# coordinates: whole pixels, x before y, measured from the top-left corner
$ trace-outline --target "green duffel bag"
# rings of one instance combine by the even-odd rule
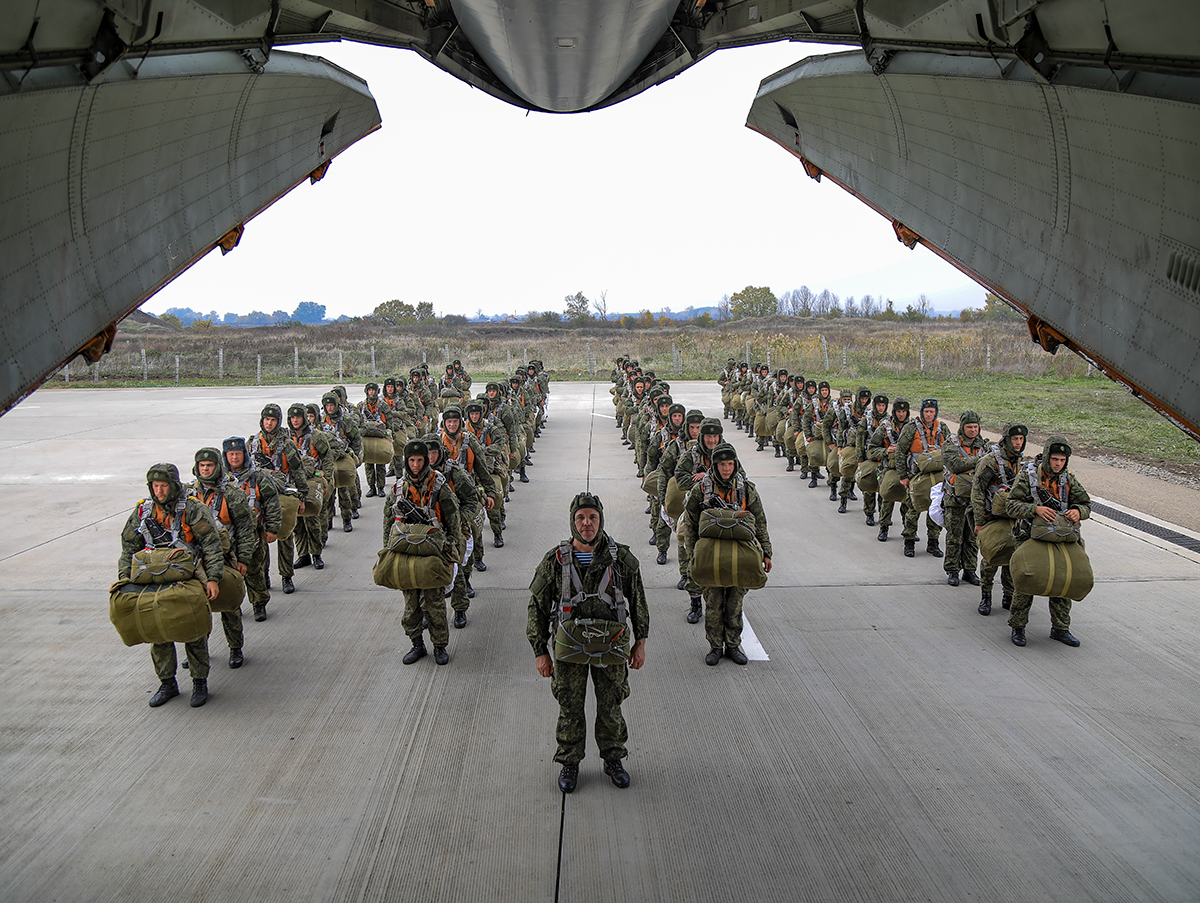
[[[133,584],[115,585],[110,591],[110,619],[125,645],[173,643],[189,643],[206,636],[211,632],[211,616],[204,586],[197,578],[174,583],[142,585]]]
[[[784,438],[785,452],[788,456],[797,457],[802,453],[798,452],[796,436],[795,432],[787,429],[785,424],[784,431]]]
[[[698,536],[702,538],[719,539],[743,542],[756,542],[756,520],[750,512],[723,508],[707,508],[700,511],[698,523]]]
[[[327,498],[329,490],[328,482],[323,475],[318,474],[307,477],[308,493],[304,499],[304,510],[298,513],[298,517],[317,517],[321,512],[325,498]]]
[[[362,424],[360,434],[364,439],[368,437],[373,438],[385,438],[390,439],[390,433],[385,423],[376,421],[367,421]]]
[[[996,491],[993,496],[990,508],[992,514],[998,517],[1007,517],[1006,505],[1010,495],[1010,489],[1004,488]]]
[[[1013,553],[1009,565],[1015,591],[1035,596],[1063,597],[1080,602],[1089,594],[1094,584],[1093,571],[1082,540],[1072,543],[1046,542],[1030,539],[1020,544]]]
[[[703,587],[739,587],[749,589],[758,589],[766,585],[767,577],[763,563],[762,547],[756,542],[749,542],[701,537],[696,541],[691,564],[691,577],[696,584]]]
[[[877,461],[865,460],[860,463],[856,472],[856,478],[858,486],[866,492],[878,492],[879,487],[878,469],[879,465]]]
[[[564,621],[557,626],[554,639],[554,660],[562,662],[596,665],[622,665],[628,662],[630,650],[630,632],[627,626],[621,622],[599,619],[573,619]]]
[[[909,488],[915,509],[919,512],[927,512],[931,506],[931,492],[935,482],[941,482],[940,474],[927,473],[923,472],[911,478]]]
[[[188,550],[175,547],[138,550],[133,554],[131,564],[131,581],[135,584],[144,585],[173,583],[191,579],[195,572],[195,556]]]
[[[441,556],[404,554],[384,549],[379,551],[377,561],[372,573],[376,585],[398,590],[443,589],[451,584],[454,578],[453,566]]]
[[[987,563],[995,567],[1000,567],[1008,564],[1016,547],[1013,532],[1014,521],[1007,519],[999,519],[992,521],[981,527],[977,535],[978,546],[982,557]]]
[[[388,546],[389,550],[400,554],[422,556],[440,556],[445,546],[445,533],[440,527],[418,524],[392,524]]]
[[[847,446],[839,450],[839,469],[841,477],[851,478],[855,475],[859,464],[858,455],[856,446]]]
[[[300,499],[298,495],[291,492],[282,492],[278,494],[282,512],[282,521],[276,539],[287,540],[293,533],[296,525],[300,503]]]
[[[348,454],[336,461],[334,469],[334,488],[347,488],[353,486],[355,481],[355,474],[358,464],[357,459],[352,454]]]
[[[1074,543],[1080,541],[1080,526],[1072,523],[1061,513],[1056,516],[1053,524],[1048,523],[1036,516],[1031,520],[1030,531],[1030,538],[1039,541],[1057,543]]]
[[[664,505],[668,517],[676,521],[683,512],[686,499],[686,493],[679,485],[676,479],[672,476],[667,485]]]
[[[439,393],[439,397],[445,399],[456,398],[461,399],[462,395],[461,391],[455,388],[447,387],[441,389]]]
[[[656,469],[645,475],[642,484],[642,489],[647,495],[651,495],[657,497],[660,489],[662,474],[660,470]]]
[[[839,454],[836,447],[831,451],[826,443],[825,448],[825,453],[826,457],[825,462],[829,476],[835,478],[840,478],[841,474]]]
[[[825,458],[826,446],[823,440],[814,440],[805,443],[805,452],[808,456],[810,467],[819,467],[825,464]]]
[[[917,473],[931,473],[936,472],[940,474],[943,468],[942,448],[935,448],[912,454],[909,458],[909,471]]]
[[[245,597],[245,584],[244,579],[234,566],[227,563],[224,568],[223,576],[219,586],[218,598],[208,603],[211,612],[229,612],[238,610]]]
[[[368,464],[386,464],[391,462],[394,454],[394,444],[390,436],[382,437],[366,437],[362,439],[364,450],[363,461]]]
[[[889,468],[879,480],[879,495],[885,502],[903,502],[908,491],[901,482],[897,471],[893,468]]]
[[[729,406],[732,411],[740,411],[745,409],[745,405],[744,398],[742,393],[733,393],[730,397],[730,401]]]
[[[772,407],[767,409],[765,416],[765,427],[764,434],[774,436],[780,422],[780,413],[777,407]]]
[[[774,442],[782,445],[786,445],[786,420],[777,416],[777,421],[772,433]]]

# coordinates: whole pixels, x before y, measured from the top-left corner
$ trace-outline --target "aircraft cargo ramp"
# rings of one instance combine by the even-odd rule
[[[900,538],[881,546],[856,509],[839,518],[825,488],[811,489],[740,433],[729,432],[765,501],[776,558],[768,587],[747,597],[749,666],[705,666],[703,626],[686,624],[673,543],[668,567],[655,565],[637,479],[614,426],[607,384],[556,384],[528,484],[515,484],[503,550],[488,548],[466,630],[451,630],[450,666],[402,665],[401,597],[371,583],[383,503],[369,498],[352,534],[332,532],[322,571],[298,570],[295,595],[275,591],[263,624],[246,615],[245,666],[230,671],[219,619],[214,619],[209,704],[188,708],[186,672],[180,671],[182,696],[155,710],[145,704],[157,684],[146,647],[124,648],[107,619],[106,589],[115,576],[119,531],[157,460],[190,468],[194,450],[255,426],[262,404],[315,398],[315,387],[40,391],[0,420],[5,507],[0,535],[0,698],[3,711],[0,898],[6,901],[532,901],[561,901],[830,900],[936,901],[1059,900],[1182,901],[1200,899],[1200,620],[1200,554],[1098,517],[1084,526],[1098,586],[1073,612],[1079,650],[1049,640],[1046,600],[1035,601],[1026,649],[1013,647],[997,595],[993,616],[979,617],[974,587],[946,587],[939,561],[902,558]],[[525,640],[527,585],[538,558],[567,534],[567,502],[587,481],[606,503],[606,528],[641,558],[652,618],[645,668],[631,675],[629,790],[610,785],[591,741],[574,795],[559,794],[553,760],[556,705]],[[720,405],[714,383],[679,383],[674,399],[713,412]]]

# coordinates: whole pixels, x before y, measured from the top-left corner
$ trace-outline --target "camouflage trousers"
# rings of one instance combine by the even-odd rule
[[[916,538],[918,534],[919,520],[922,515],[912,502],[911,493],[906,500],[906,510],[903,510],[903,539],[910,540]],[[943,528],[936,524],[925,511],[924,515],[925,525],[929,542],[934,542],[939,538]]]
[[[278,573],[283,577],[292,577],[294,573],[296,535],[294,531],[287,539],[281,537],[275,542]]]
[[[405,633],[415,644],[423,639],[423,617],[428,616],[428,628],[432,645],[445,647],[449,640],[449,629],[443,588],[422,590],[403,590],[405,604],[401,625]]]
[[[354,482],[352,487],[349,487],[351,505],[353,510],[357,510],[361,507],[362,491],[362,483],[358,471],[355,470]]]
[[[877,507],[878,495],[876,492],[868,492],[864,490],[863,497],[863,513],[867,516],[873,516]]]
[[[460,546],[465,550],[459,564],[452,587],[451,600],[452,609],[456,612],[466,612],[470,604],[470,600],[467,594],[466,581],[469,574],[468,568],[473,557],[474,541],[472,534],[472,526],[473,518],[466,520],[472,515],[466,514],[463,519],[463,531]]]
[[[1013,598],[1008,623],[1010,627],[1023,628],[1027,626],[1029,615],[1034,597],[1025,593],[1015,592]],[[1065,630],[1070,627],[1071,600],[1059,597],[1048,597],[1052,628]]]
[[[476,563],[482,562],[484,558],[483,533],[483,526],[485,519],[482,512],[471,521],[471,532],[473,540],[473,551],[471,560]]]
[[[856,483],[855,476],[841,478],[840,485],[839,498],[844,499],[848,499],[855,489]]]
[[[684,590],[690,594],[697,594],[702,592],[701,588],[691,578],[691,573],[690,568],[692,557],[692,551],[677,535],[678,544],[677,542],[679,565],[679,569],[680,577],[686,579]]]
[[[877,524],[881,527],[890,527],[892,523],[893,512],[895,507],[896,502],[885,501],[880,496],[879,505],[880,517]],[[900,502],[900,515],[902,523],[907,523],[909,511],[908,501]]]
[[[508,485],[509,481],[507,477],[503,479],[498,475],[493,475],[494,478],[501,487],[501,497],[497,500],[495,505],[487,514],[489,523],[492,530],[495,534],[501,532],[505,517],[505,504],[502,497],[508,494]]]
[[[367,478],[368,487],[375,487],[381,491],[385,487],[386,481],[386,472],[387,468],[385,464],[378,464],[364,463],[363,467]]]
[[[245,582],[248,600],[253,604],[266,604],[270,599],[270,593],[267,587],[267,580],[269,564],[269,546],[266,541],[265,530],[260,527],[258,534],[258,542],[251,560],[247,565],[247,572],[245,576]]]
[[[175,680],[177,665],[177,656],[174,642],[162,644],[151,644],[151,657],[156,674],[161,681]],[[195,679],[207,679],[210,667],[210,661],[207,635],[195,641],[184,644],[185,653],[187,657],[191,676]]]
[[[646,495],[651,508],[650,526],[655,539],[655,544],[659,552],[665,552],[669,550],[672,531],[671,527],[662,515],[662,506],[658,496]]]
[[[705,631],[710,647],[715,648],[740,645],[743,626],[743,604],[747,589],[739,587],[705,587],[702,591],[705,609]]]
[[[629,694],[628,667],[624,665],[597,666],[555,661],[551,681],[551,691],[561,706],[556,728],[557,750],[553,761],[563,764],[576,764],[585,758],[587,731],[585,705],[588,676],[590,670],[596,701],[595,739],[602,759],[624,759],[627,755],[628,728],[621,712],[621,704]]]
[[[998,569],[1001,575],[1002,594],[1012,596],[1014,589],[1009,565],[998,567],[983,560],[980,575],[982,589],[990,590],[993,585],[995,575]]]
[[[956,573],[960,570],[973,573],[977,571],[978,553],[978,546],[974,529],[974,512],[969,507],[944,507],[944,513],[946,536],[946,545],[944,561],[944,569],[946,573]]]
[[[244,644],[244,635],[242,615],[240,607],[235,611],[221,612],[222,625],[226,640],[230,649],[241,649]]]
[[[323,536],[325,519],[322,513],[314,517],[298,517],[293,537],[298,555],[320,555],[323,548]]]

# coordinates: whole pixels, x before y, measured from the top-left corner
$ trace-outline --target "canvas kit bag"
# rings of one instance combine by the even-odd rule
[[[923,472],[911,478],[909,486],[914,506],[918,512],[927,512],[932,504],[931,494],[936,476],[940,476],[940,467],[937,475],[931,472]],[[935,481],[941,483],[940,478]]]
[[[826,447],[823,441],[815,439],[805,443],[805,452],[808,456],[810,466],[818,467],[825,464],[825,457]]]
[[[125,645],[130,646],[146,643],[156,644],[172,642],[186,643],[195,641],[208,635],[211,630],[211,614],[203,585],[197,578],[163,584],[115,584],[110,593],[110,619]]]
[[[906,490],[899,477],[898,471],[889,468],[879,482],[879,495],[886,502],[902,502],[906,496]]]
[[[1093,570],[1081,540],[1076,542],[1054,542],[1028,539],[1015,549],[1009,563],[1013,584],[1016,591],[1036,596],[1064,597],[1079,602],[1089,594],[1094,584]]]
[[[440,555],[405,554],[388,549],[379,550],[377,562],[373,568],[372,575],[376,585],[398,590],[442,589],[450,585],[454,579],[453,565]]]
[[[656,469],[648,473],[643,480],[642,485],[642,489],[647,495],[658,496],[662,475],[661,470]]]
[[[879,465],[876,461],[866,460],[859,464],[857,471],[857,482],[859,487],[867,492],[878,492],[879,488],[878,469]]]
[[[394,444],[391,438],[385,436],[364,436],[362,440],[364,451],[364,462],[368,464],[385,464],[390,463],[394,454]]]
[[[282,520],[280,528],[277,534],[278,539],[286,540],[293,534],[297,519],[300,505],[300,499],[298,495],[291,492],[279,492],[279,499],[282,511]]]
[[[840,459],[839,466],[839,470],[842,477],[851,478],[856,472],[859,462],[857,448],[856,446],[846,446],[840,450],[839,455]]]
[[[191,579],[195,572],[195,557],[190,550],[175,547],[138,550],[133,554],[131,564],[131,581],[135,584],[144,585],[173,583]]]
[[[219,586],[218,598],[208,603],[210,610],[216,612],[237,611],[245,597],[245,586],[244,579],[237,570],[235,566],[227,563],[224,568],[223,576]]]
[[[978,545],[981,555],[986,562],[994,567],[998,567],[1009,564],[1013,553],[1016,547],[1012,529],[1015,521],[1002,518],[990,522],[981,527],[977,535]]]
[[[666,490],[664,507],[668,516],[673,520],[678,519],[683,512],[686,499],[686,493],[679,485],[673,476],[668,482]]]
[[[308,493],[304,500],[304,510],[297,515],[300,517],[315,517],[320,514],[329,491],[329,484],[322,474],[307,477]]]
[[[1036,516],[1031,520],[1030,531],[1030,539],[1054,543],[1077,543],[1080,539],[1080,528],[1078,524],[1073,524],[1061,513],[1056,516],[1055,521],[1051,524]]]
[[[940,447],[919,452],[910,455],[910,470],[915,472],[926,473],[941,472],[943,467],[942,451]]]
[[[763,552],[755,533],[755,518],[748,512],[729,509],[712,508],[701,511],[698,526],[699,537],[694,550],[691,567],[692,578],[697,585],[713,587],[739,587],[755,590],[766,585],[767,577],[763,564]]]
[[[347,453],[345,456],[336,461],[334,471],[334,488],[346,488],[354,485],[355,479],[355,472],[359,463],[353,454]]]

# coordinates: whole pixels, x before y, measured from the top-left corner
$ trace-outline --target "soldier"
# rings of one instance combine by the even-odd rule
[[[483,512],[492,510],[499,498],[482,445],[462,425],[461,409],[456,404],[447,407],[443,415],[443,428],[439,438],[447,460],[456,463],[463,473],[461,479],[471,491],[473,504],[469,507],[460,506],[460,514],[464,528],[464,547],[469,547],[472,553],[463,560],[459,576],[455,583],[452,603],[456,613],[455,627],[465,626],[465,612],[475,593],[470,584],[470,572],[476,559],[482,564],[482,532]]]
[[[1020,468],[1006,505],[1007,516],[1017,519],[1017,545],[1029,538],[1031,519],[1035,517],[1052,524],[1061,513],[1074,526],[1090,516],[1090,496],[1080,482],[1067,468],[1072,449],[1066,439],[1060,436],[1050,436],[1046,443],[1044,451],[1034,462],[1027,462]],[[1049,597],[1049,604],[1052,626],[1050,637],[1072,647],[1079,647],[1080,641],[1070,633],[1071,599],[1062,597]],[[1026,646],[1025,630],[1033,599],[1030,594],[1015,591],[1009,619],[1012,642],[1018,646]]]
[[[207,506],[219,528],[224,527],[231,547],[224,559],[225,567],[233,567],[245,579],[256,556],[258,544],[257,519],[244,492],[233,482],[226,479],[221,466],[222,454],[215,447],[205,447],[195,452],[193,472],[197,480],[186,488],[188,496]],[[237,669],[244,663],[244,633],[240,604],[237,610],[221,612],[222,627],[230,649],[229,668]]]
[[[654,543],[658,549],[657,564],[663,565],[667,564],[672,528],[662,514],[666,483],[673,477],[677,455],[666,456],[665,452],[668,446],[676,447],[683,432],[686,410],[682,405],[671,403],[668,408],[666,424],[651,437],[648,450],[648,468],[650,473],[660,471],[658,492],[650,498],[650,523]],[[669,460],[670,470],[663,466]]]
[[[819,424],[814,424],[814,434],[818,434],[825,447],[828,482],[830,489],[829,501],[836,501],[838,497],[838,487],[840,483],[840,452],[841,432],[840,426],[842,407],[850,405],[853,397],[848,388],[840,390],[838,400],[830,403]],[[833,476],[836,472],[839,476]]]
[[[843,404],[839,407],[837,443],[838,450],[850,447],[856,448],[854,468],[863,459],[858,442],[859,424],[870,409],[872,396],[869,387],[860,386],[850,402],[847,391],[842,393]],[[843,514],[847,512],[848,501],[857,501],[858,497],[854,493],[856,478],[856,470],[851,468],[849,473],[842,472],[840,479],[840,501],[838,513]]]
[[[879,393],[874,396],[871,407],[864,413],[857,426],[856,439],[857,454],[860,462],[870,460],[868,456],[868,444],[881,423],[887,420],[889,400],[887,394]],[[864,491],[863,508],[866,526],[875,526],[874,514],[876,509],[877,492]]]
[[[928,398],[922,401],[919,419],[908,423],[904,426],[896,443],[896,468],[903,484],[908,491],[908,507],[904,514],[904,525],[903,532],[905,557],[914,557],[918,526],[919,512],[913,498],[910,485],[911,479],[917,475],[913,470],[913,456],[923,451],[942,447],[950,438],[949,428],[938,419],[938,404],[936,399]],[[942,529],[926,513],[925,520],[928,534],[927,553],[936,558],[944,557],[938,539]]]
[[[732,412],[729,406],[732,394],[732,383],[736,377],[737,363],[735,358],[729,358],[725,368],[717,377],[718,384],[722,387],[723,419],[730,419]]]
[[[700,441],[700,430],[705,418],[701,411],[694,409],[686,412],[684,422],[684,432],[667,445],[664,450],[660,467],[662,474],[658,503],[665,510],[668,485],[675,477],[680,460]],[[690,579],[691,550],[684,543],[680,543],[678,553],[680,578],[676,589],[687,590]],[[697,624],[702,614],[702,598],[698,586],[693,585],[690,595],[690,607],[687,618],[688,623]],[[720,433],[713,433],[712,446],[720,443]],[[676,485],[686,492],[690,485],[685,488],[676,479]]]
[[[619,544],[605,532],[601,499],[586,492],[578,494],[571,503],[570,539],[547,552],[535,572],[530,588],[527,635],[533,649],[538,675],[551,678],[551,690],[561,706],[556,730],[557,750],[553,760],[563,765],[557,782],[562,793],[572,793],[578,781],[578,766],[586,752],[585,699],[589,672],[592,679],[597,707],[595,735],[605,772],[619,789],[629,787],[630,778],[621,761],[627,756],[628,729],[621,712],[621,703],[629,695],[628,668],[640,669],[645,662],[645,646],[649,628],[649,613],[638,560],[626,545]],[[559,625],[588,618],[624,624],[631,617],[634,641],[628,653],[628,664],[597,665],[553,660],[548,646]]]
[[[804,428],[804,419],[817,394],[817,382],[811,378],[803,381],[803,387],[799,397],[793,404],[787,429],[793,434],[800,466],[800,480],[810,477],[810,464],[806,449],[806,436]],[[814,488],[820,476],[819,467],[811,466],[811,473],[813,481],[809,486]]]
[[[256,543],[254,552],[244,575],[248,598],[252,606],[255,621],[260,622],[266,619],[266,606],[270,600],[268,576],[270,563],[269,544],[276,542],[282,516],[277,487],[274,480],[267,471],[255,468],[244,439],[237,436],[224,440],[222,449],[224,470],[230,480],[242,490],[255,514]]]
[[[817,392],[815,396],[811,396],[804,412],[802,422],[802,430],[806,444],[815,441],[829,445],[823,434],[825,417],[836,404],[832,399],[830,384],[822,379],[817,385]],[[833,476],[827,463],[827,483],[831,488],[831,499],[836,499],[837,477]],[[820,476],[819,465],[811,468],[810,488],[816,488]]]
[[[981,456],[989,450],[987,441],[980,434],[980,417],[976,412],[968,410],[961,413],[959,427],[955,437],[943,444],[943,468],[944,474],[942,504],[946,534],[946,549],[944,563],[948,585],[960,586],[959,570],[966,582],[979,587],[981,582],[977,572],[978,548],[974,527],[974,517],[971,508],[970,487],[961,485],[971,483]]]
[[[259,432],[248,441],[248,450],[255,467],[270,471],[280,491],[291,489],[303,500],[308,494],[307,476],[298,452],[286,429],[282,428],[282,412],[279,405],[272,403],[262,408]],[[296,590],[293,583],[295,543],[294,534],[285,539],[281,537],[277,542],[277,565],[281,576],[284,593],[289,595]]]
[[[205,593],[209,601],[216,600],[224,573],[223,552],[217,527],[207,507],[193,499],[187,499],[176,465],[162,462],[151,467],[147,473],[147,484],[150,496],[136,504],[121,533],[121,553],[118,564],[118,583],[130,582],[133,555],[142,549],[171,546],[188,548],[196,558],[196,577],[205,585]],[[176,678],[177,658],[174,643],[151,644],[151,659],[161,685],[148,702],[151,707],[158,707],[179,694]],[[194,708],[204,705],[208,698],[207,679],[210,665],[207,635],[184,645],[194,686],[190,703]]]
[[[347,390],[341,384],[331,390],[337,397],[342,420],[348,425],[352,425],[359,432],[361,445],[362,424],[357,407],[349,403]],[[352,519],[358,519],[363,496],[360,477],[356,465],[353,476],[353,484],[348,487]],[[359,464],[364,457],[360,449],[356,454]]]
[[[405,444],[403,475],[386,495],[383,516],[383,545],[387,548],[391,529],[397,523],[410,522],[417,511],[424,520],[441,528],[446,537],[443,555],[448,562],[456,562],[462,559],[462,531],[456,499],[443,476],[430,468],[427,443],[415,439]],[[403,590],[405,605],[401,626],[412,642],[412,648],[402,659],[403,664],[412,664],[427,654],[423,638],[423,620],[427,622],[437,665],[446,665],[449,660],[447,649],[449,634],[443,589]]]
[[[989,523],[1004,516],[993,512],[993,503],[998,490],[1010,491],[1015,482],[1017,471],[1022,461],[1028,430],[1022,423],[1007,423],[1002,426],[999,446],[983,456],[977,465],[971,492],[971,503],[974,519],[974,532],[978,536],[980,530]],[[978,610],[981,615],[990,615],[992,605],[992,589],[997,566],[984,559],[981,575],[981,599]],[[1002,588],[1002,609],[1011,609],[1013,590],[1010,567],[1006,564],[1000,567]]]
[[[320,512],[311,516],[298,518],[295,533],[300,554],[293,567],[298,569],[311,565],[318,570],[323,569],[324,565],[321,553],[327,541],[329,521],[332,517],[334,498],[333,492],[335,459],[328,439],[323,431],[312,427],[306,417],[307,411],[304,405],[295,402],[288,409],[289,436],[296,446],[305,469],[306,479],[310,480],[319,475],[324,479],[327,489]]]
[[[388,430],[388,408],[380,397],[378,384],[371,382],[366,384],[364,389],[366,397],[357,407],[358,414],[362,424],[360,431],[369,430],[375,433]],[[366,497],[383,497],[386,481],[386,464],[364,463],[368,486]]]
[[[519,465],[516,469],[520,483],[528,483],[529,479],[526,473],[526,466],[532,463],[528,455],[528,448],[527,444],[528,436],[525,431],[525,423],[528,415],[524,403],[523,393],[521,389],[521,378],[515,375],[509,378],[510,390],[509,394],[510,408],[514,421],[514,434],[519,433],[524,438],[526,451],[523,457],[518,457]],[[522,442],[518,442],[518,449],[522,446]]]
[[[687,545],[694,549],[698,536],[700,512],[704,509],[719,507],[748,511],[755,519],[756,537],[762,548],[764,569],[770,573],[772,552],[765,514],[756,488],[740,470],[736,450],[729,443],[721,443],[712,452],[713,467],[689,491],[685,504],[683,531]],[[739,665],[746,665],[748,660],[740,645],[743,626],[743,604],[747,589],[743,587],[705,587],[702,593],[705,606],[705,629],[710,651],[705,658],[706,665],[717,665],[723,654]]]
[[[335,460],[339,461],[349,456],[362,460],[363,450],[360,433],[351,419],[345,416],[337,394],[331,391],[326,393],[322,398],[323,415],[320,420],[320,429],[325,433],[331,447]],[[343,532],[349,533],[353,531],[351,520],[358,516],[353,497],[353,487],[339,487],[337,491],[338,504],[343,522]]]
[[[910,404],[904,397],[898,397],[893,401],[891,416],[880,424],[872,436],[868,445],[868,456],[879,464],[878,474],[881,486],[887,470],[896,469],[897,445],[899,434],[907,424],[910,414]],[[881,495],[879,506],[880,511],[878,541],[886,542],[888,538],[895,502],[884,500]],[[907,519],[908,502],[904,500],[901,504],[901,515],[902,521]]]
[[[487,509],[487,516],[498,547],[503,545],[501,534],[504,528],[504,500],[507,496],[508,474],[508,451],[506,434],[499,420],[486,420],[487,396],[471,400],[465,406],[466,420],[464,427],[468,434],[478,442],[483,449],[485,463],[495,486],[492,506]],[[481,526],[475,541],[474,570],[485,571]]]

